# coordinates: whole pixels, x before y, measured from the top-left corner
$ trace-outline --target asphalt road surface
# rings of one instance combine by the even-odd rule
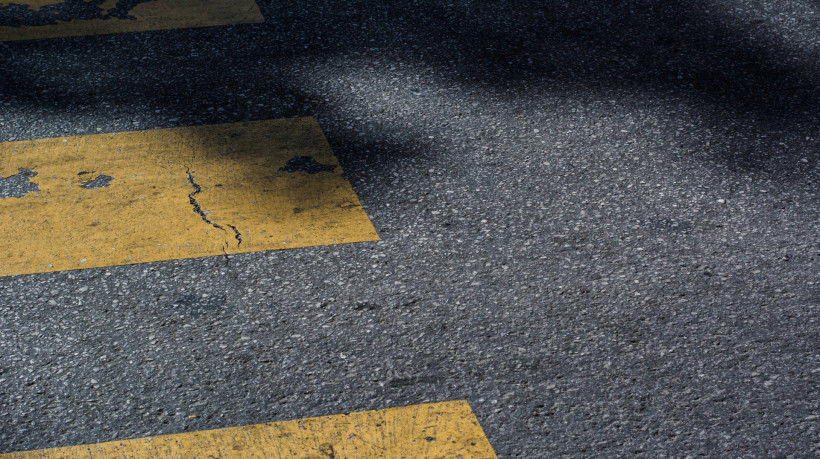
[[[0,278],[0,453],[461,399],[468,400],[499,457],[812,457],[820,453],[820,4],[812,0],[576,1],[318,0],[297,2],[258,1],[266,23],[0,43],[0,141],[306,116],[316,116],[382,241]]]

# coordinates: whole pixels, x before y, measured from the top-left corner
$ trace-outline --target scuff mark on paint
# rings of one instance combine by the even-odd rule
[[[39,174],[32,169],[18,168],[18,173],[7,177],[0,177],[0,198],[20,198],[32,192],[39,191],[39,185],[30,181],[29,179]]]

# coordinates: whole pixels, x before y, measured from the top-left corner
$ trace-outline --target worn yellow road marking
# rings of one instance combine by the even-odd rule
[[[0,2],[0,41],[10,41],[88,35],[185,28],[264,22],[264,18],[254,0],[84,0],[85,4],[76,1],[60,0],[13,0]]]
[[[466,401],[454,401],[315,418],[128,440],[0,455],[0,459],[47,458],[115,458],[226,457],[308,458],[496,458],[495,454],[481,427]]]
[[[20,0],[18,1],[0,1],[0,6],[9,6],[12,4],[21,4],[29,9],[37,11],[41,9],[42,7],[56,4],[65,3],[66,0]]]
[[[0,276],[37,273],[299,247],[378,240],[378,236],[341,169],[315,118],[301,118],[0,143]]]

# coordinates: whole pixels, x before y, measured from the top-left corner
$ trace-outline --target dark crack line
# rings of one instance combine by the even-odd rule
[[[223,246],[223,254],[225,261],[226,265],[228,268],[232,268],[231,258],[226,249],[228,244],[226,243],[224,248]]]
[[[230,224],[226,224],[228,227],[232,229],[235,234],[235,237],[238,242],[237,247],[239,247],[243,241],[242,235],[239,231],[235,226]]]
[[[195,198],[195,194],[196,195],[202,192],[202,188],[194,180],[193,174],[188,170],[186,171],[188,180],[194,189],[194,191],[188,195],[190,204],[192,205],[195,212],[201,216],[202,220],[216,228],[225,231],[224,227],[212,221],[207,218],[207,213],[202,209],[200,205]]]
[[[195,181],[192,173],[189,168],[186,172],[188,180],[194,189],[194,191],[188,195],[190,204],[193,206],[193,210],[207,223],[220,230],[226,231],[224,227],[208,219],[207,212],[202,209],[201,206],[195,198],[196,195],[202,192],[202,188]],[[238,248],[243,241],[241,233],[234,225],[226,224],[234,233],[234,237],[238,241],[237,246]]]
[[[236,281],[240,280],[238,274],[233,267],[233,264],[231,260],[231,256],[226,250],[228,245],[229,244],[225,243],[225,247],[223,247],[223,254],[226,266],[229,270],[229,275]]]

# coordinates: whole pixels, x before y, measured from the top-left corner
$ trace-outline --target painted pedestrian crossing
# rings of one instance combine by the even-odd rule
[[[0,41],[12,41],[90,35],[227,25],[264,22],[264,18],[254,0],[12,0],[0,2]]]
[[[488,459],[496,456],[477,419],[466,401],[453,401],[306,419],[188,433],[15,453],[0,455],[0,459],[101,458],[157,458],[161,457],[266,458],[463,458]]]
[[[0,143],[0,230],[5,235],[0,244],[0,276],[39,273],[301,247],[378,240],[378,236],[349,183],[343,178],[340,166],[315,118],[299,118]]]

